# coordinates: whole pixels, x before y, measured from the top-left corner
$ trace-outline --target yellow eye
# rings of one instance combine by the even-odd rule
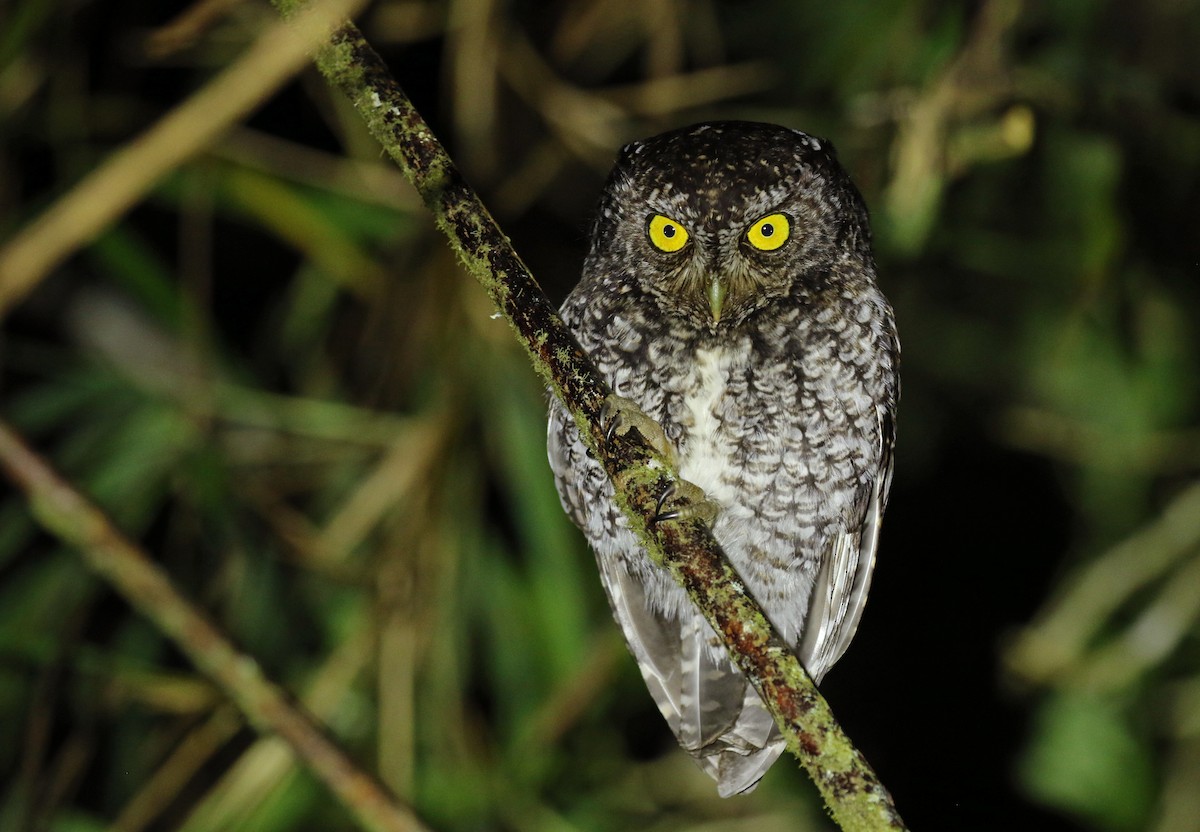
[[[671,253],[679,251],[687,244],[689,237],[688,232],[677,222],[662,215],[655,215],[650,218],[647,232],[650,240],[655,247],[664,252]]]
[[[790,235],[790,221],[786,214],[780,213],[774,213],[762,218],[753,224],[746,233],[746,239],[754,248],[765,251],[775,251],[785,244]]]

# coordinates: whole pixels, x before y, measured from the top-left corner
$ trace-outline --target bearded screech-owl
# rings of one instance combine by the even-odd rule
[[[677,130],[624,147],[610,175],[597,214],[581,280],[563,304],[561,315],[621,399],[630,401],[661,425],[683,479],[701,488],[717,511],[711,530],[747,588],[817,682],[840,657],[856,631],[868,590],[891,477],[899,349],[891,307],[878,288],[866,206],[827,142],[796,130],[761,123],[717,122]],[[611,608],[652,695],[679,741],[726,796],[751,790],[782,751],[784,741],[753,688],[731,662],[724,645],[665,569],[653,564],[628,528],[602,466],[590,456],[569,413],[555,400],[550,407],[549,456],[563,506],[591,543]]]

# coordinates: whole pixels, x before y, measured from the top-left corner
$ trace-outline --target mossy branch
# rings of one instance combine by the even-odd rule
[[[349,97],[373,134],[419,192],[466,269],[484,286],[529,354],[533,366],[572,413],[586,442],[612,478],[619,502],[649,553],[667,566],[725,642],[738,665],[762,696],[788,743],[821,792],[837,824],[848,832],[905,828],[890,796],[860,752],[852,745],[798,660],[773,630],[756,602],[749,596],[703,521],[654,523],[659,495],[678,477],[635,430],[606,442],[599,414],[612,390],[563,324],[523,262],[381,60],[355,26],[347,25],[336,32],[329,46],[317,54],[316,63],[327,79]],[[301,6],[297,0],[274,0],[285,16]]]

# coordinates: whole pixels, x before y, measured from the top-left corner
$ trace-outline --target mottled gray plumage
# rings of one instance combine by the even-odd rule
[[[828,143],[798,131],[767,124],[724,122],[689,127],[629,145],[619,155],[601,202],[582,279],[562,307],[563,318],[614,388],[661,424],[676,453],[680,476],[700,487],[720,507],[712,531],[754,597],[818,682],[845,650],[857,627],[873,569],[880,522],[890,481],[899,348],[891,308],[877,287],[866,209]],[[616,618],[657,704],[682,744],[727,795],[752,789],[783,748],[780,736],[753,689],[731,664],[723,645],[668,574],[650,561],[627,527],[601,466],[589,456],[570,417],[555,400],[550,409],[549,456],[564,507],[590,541]]]

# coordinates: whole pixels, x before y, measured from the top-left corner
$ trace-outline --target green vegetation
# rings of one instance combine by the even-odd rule
[[[775,120],[832,138],[873,210],[881,272],[902,328],[904,380],[896,482],[877,580],[859,639],[822,688],[915,829],[1196,830],[1200,809],[1200,384],[1200,3],[1154,0],[1142,4],[781,0],[516,3],[390,1],[358,18],[554,299],[563,297],[579,268],[592,203],[619,144],[679,124],[718,117]],[[8,310],[0,337],[0,413],[169,572],[175,582],[434,830],[827,829],[814,789],[785,761],[751,797],[724,802],[668,737],[611,622],[587,551],[558,506],[544,458],[544,392],[481,289],[461,272],[418,201],[345,102],[311,70],[171,173],[129,211]],[[349,815],[277,739],[262,738],[154,626],[35,525],[18,494],[0,491],[0,830],[327,830],[356,828]],[[207,0],[171,21],[157,4],[106,0],[87,6],[15,0],[0,10],[0,249],[93,169],[235,60],[273,17],[267,7]]]

